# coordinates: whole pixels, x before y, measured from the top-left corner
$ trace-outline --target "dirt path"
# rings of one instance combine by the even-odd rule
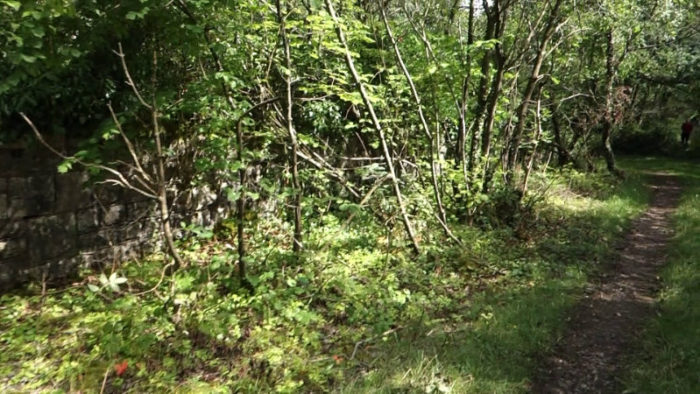
[[[609,393],[621,392],[618,386],[618,360],[635,337],[642,322],[650,317],[655,294],[658,289],[657,273],[666,260],[665,250],[672,233],[670,221],[670,215],[678,203],[680,188],[675,177],[661,173],[655,173],[650,176],[653,195],[650,207],[642,216],[633,222],[632,229],[625,238],[620,248],[618,256],[606,272],[591,282],[584,297],[575,309],[568,326],[568,330],[555,349],[554,353],[546,358],[533,386],[533,393]]]

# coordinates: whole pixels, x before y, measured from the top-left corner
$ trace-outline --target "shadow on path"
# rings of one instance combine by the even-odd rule
[[[651,313],[655,294],[659,287],[657,274],[666,260],[665,250],[672,234],[670,216],[678,203],[681,192],[678,180],[675,176],[664,173],[648,173],[653,193],[651,205],[644,214],[633,222],[632,229],[624,239],[616,259],[609,267],[607,271],[594,280],[587,289],[584,297],[575,308],[567,330],[552,354],[544,359],[538,376],[533,383],[533,393],[596,393],[619,392],[617,362],[635,337],[640,325]]]

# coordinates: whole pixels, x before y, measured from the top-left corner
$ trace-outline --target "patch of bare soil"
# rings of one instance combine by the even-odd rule
[[[658,272],[666,260],[666,247],[672,234],[670,216],[677,205],[681,193],[677,178],[663,173],[653,173],[650,178],[653,195],[650,207],[642,216],[633,222],[631,231],[626,235],[615,260],[604,273],[600,275],[589,285],[584,296],[575,309],[563,338],[559,342],[553,353],[543,360],[542,367],[533,385],[533,393],[610,393],[620,392],[617,363],[626,350],[634,341],[641,325],[653,311],[654,296],[659,287]]]

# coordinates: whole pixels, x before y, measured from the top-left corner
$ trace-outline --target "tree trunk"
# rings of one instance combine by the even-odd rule
[[[491,154],[493,129],[498,100],[503,81],[503,77],[505,70],[504,66],[500,64],[494,81],[492,91],[489,98],[488,105],[488,111],[484,121],[481,149],[481,155],[484,162],[482,188],[482,192],[485,193],[489,192],[490,185],[493,175],[494,169],[489,161]]]
[[[291,61],[291,52],[286,27],[286,17],[283,13],[280,0],[276,0],[277,16],[284,47],[285,67],[288,75],[284,75],[286,96],[286,112],[285,116],[286,126],[292,147],[292,152],[290,160],[290,164],[292,173],[292,180],[294,192],[294,228],[293,247],[294,253],[298,256],[302,248],[302,227],[301,206],[302,192],[298,172],[298,141],[296,131],[294,128],[292,115],[293,103],[292,98],[291,75],[292,66]]]
[[[157,186],[159,207],[162,229],[168,250],[174,261],[173,268],[169,271],[173,272],[183,266],[183,260],[179,254],[175,244],[170,222],[169,201],[167,195],[167,180],[165,172],[164,153],[162,148],[161,135],[161,131],[159,123],[159,116],[156,98],[157,70],[157,55],[154,49],[152,62],[153,66],[151,83],[153,94],[150,110],[152,118],[154,137],[156,145],[157,164]],[[122,53],[121,44],[119,46],[120,53]],[[135,93],[137,87],[133,86]],[[125,72],[128,72],[126,67],[124,67]]]
[[[414,100],[424,133],[429,143],[430,155],[431,178],[432,186],[436,204],[440,222],[446,234],[454,238],[447,224],[446,216],[441,197],[436,166],[437,166],[436,158],[438,151],[436,136],[431,132],[423,111],[421,100],[410,73],[407,68],[404,62],[400,51],[388,21],[384,7],[380,5],[380,11],[387,34],[392,44],[396,58],[409,86]]]
[[[364,103],[367,108],[376,131],[377,131],[382,147],[383,155],[392,184],[402,218],[405,229],[411,241],[413,249],[416,253],[420,253],[420,247],[414,232],[413,227],[407,213],[403,199],[402,193],[397,179],[388,145],[381,125],[372,105],[363,83],[356,69],[342,28],[336,14],[331,0],[325,0],[326,7],[336,27],[336,33],[340,42],[344,49],[345,61],[361,94]]]
[[[471,80],[471,67],[472,61],[471,48],[467,50],[466,67],[466,74],[463,81],[461,98],[459,105],[459,120],[458,137],[455,161],[456,166],[461,166],[465,183],[468,185],[468,174],[466,152],[465,153],[467,128],[466,122],[467,104],[469,97],[469,87]],[[467,44],[470,48],[474,41],[474,0],[470,0],[469,5],[469,14],[467,38]],[[473,150],[470,150],[470,157],[473,152]]]
[[[552,112],[551,116],[552,128],[554,136],[554,140],[557,151],[558,161],[558,165],[561,167],[572,161],[571,153],[569,151],[563,138],[561,131],[561,125],[560,125],[558,108],[555,107]]]
[[[529,158],[525,175],[524,177],[522,190],[523,196],[527,191],[528,185],[528,181],[532,170],[537,152],[538,145],[542,130],[541,113],[541,91],[542,87],[540,84],[540,89],[538,93],[536,108],[536,131],[533,140],[533,145],[532,152]]]
[[[477,157],[476,152],[479,138],[481,134],[483,117],[486,110],[489,94],[489,77],[492,59],[500,44],[496,44],[496,48],[484,54],[481,63],[481,76],[479,84],[477,99],[477,104],[471,128],[472,132],[470,146],[467,160],[467,172],[470,176],[477,163]],[[487,25],[484,40],[497,39],[497,27],[499,16],[496,11],[493,15],[487,12]],[[471,179],[465,179],[468,185],[471,183]]]
[[[506,182],[512,184],[521,140],[527,118],[527,113],[533,93],[540,78],[540,71],[545,55],[547,45],[553,34],[557,23],[559,11],[562,0],[557,0],[550,13],[536,57],[522,100],[517,112],[517,121],[513,136],[507,153],[506,174]]]
[[[603,147],[603,154],[606,161],[607,168],[610,173],[620,178],[623,174],[620,170],[616,168],[615,158],[611,143],[611,136],[614,123],[614,81],[616,72],[616,68],[614,52],[614,42],[613,27],[608,30],[606,37],[606,85],[605,114],[602,126],[601,135],[601,140]]]

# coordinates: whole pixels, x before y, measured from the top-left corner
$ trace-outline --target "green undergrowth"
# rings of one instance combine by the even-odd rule
[[[343,393],[446,392],[510,393],[527,392],[541,356],[549,351],[564,328],[568,312],[580,295],[588,274],[603,267],[630,219],[643,211],[649,195],[643,184],[643,176],[634,173],[621,185],[608,178],[566,171],[563,177],[539,179],[539,189],[547,191],[545,200],[535,208],[536,219],[530,221],[527,233],[531,238],[517,241],[506,237],[504,243],[493,249],[487,263],[472,280],[466,282],[462,292],[470,294],[449,313],[436,315],[417,326],[409,326],[361,348],[354,378],[339,385],[338,391]]]
[[[181,247],[190,265],[179,270],[172,279],[163,275],[163,256],[132,262],[102,273],[85,272],[75,284],[41,293],[39,285],[33,284],[23,291],[0,296],[0,386],[3,392],[273,392],[522,392],[527,390],[538,356],[550,348],[564,326],[566,313],[582,289],[588,273],[601,267],[629,221],[647,204],[641,178],[634,175],[621,184],[603,175],[584,175],[569,171],[533,179],[532,193],[526,197],[526,212],[513,228],[478,229],[454,224],[453,230],[466,246],[450,246],[437,233],[424,235],[424,251],[418,258],[409,254],[399,231],[389,232],[359,211],[351,223],[327,213],[311,223],[305,243],[307,253],[298,261],[288,251],[289,227],[273,218],[258,221],[252,236],[249,279],[255,290],[250,295],[235,280],[235,251],[223,230],[217,235],[201,229]]]
[[[672,173],[681,177],[684,190],[679,206],[673,217],[675,234],[668,248],[669,261],[661,276],[663,285],[658,297],[659,303],[657,316],[645,327],[640,346],[629,356],[627,372],[623,380],[628,393],[700,393],[700,307],[700,224],[700,176],[697,163],[681,162],[673,160],[652,160],[640,158],[632,161],[636,167]]]

